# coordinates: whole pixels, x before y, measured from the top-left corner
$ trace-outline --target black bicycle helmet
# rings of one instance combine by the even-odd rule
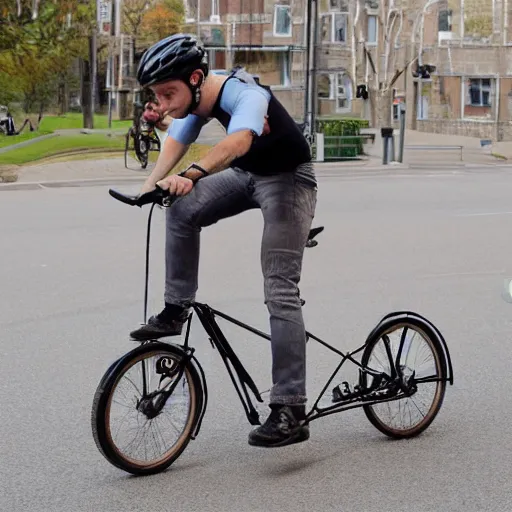
[[[160,41],[148,49],[141,58],[137,73],[137,79],[142,87],[146,87],[174,79],[182,80],[190,87],[192,94],[192,103],[190,111],[197,107],[200,99],[200,88],[202,81],[196,86],[190,85],[190,76],[196,70],[201,69],[205,78],[208,73],[207,55],[204,49],[197,44],[197,40],[191,35],[185,34],[175,34]]]

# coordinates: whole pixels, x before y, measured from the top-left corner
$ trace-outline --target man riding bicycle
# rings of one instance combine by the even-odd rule
[[[198,287],[200,229],[250,209],[261,208],[264,222],[261,252],[265,302],[270,316],[273,385],[270,397],[271,412],[265,423],[249,434],[249,445],[275,447],[304,441],[309,438],[309,427],[304,425],[306,396],[306,338],[298,287],[301,274],[303,253],[315,211],[317,191],[309,145],[293,119],[267,87],[261,85],[241,69],[227,77],[209,73],[205,52],[191,35],[177,34],[158,42],[142,56],[137,77],[142,87],[151,87],[163,112],[173,117],[173,121],[155,167],[143,186],[141,193],[154,189],[156,185],[179,197],[166,212],[166,263],[165,308],[145,325],[131,333],[133,339],[142,341],[180,334]],[[227,136],[210,150],[206,156],[179,175],[168,175],[185,154],[206,122],[215,117],[226,129]]]
[[[162,110],[159,104],[154,101],[148,101],[144,106],[144,110],[142,114],[142,117],[145,122],[154,127],[155,132],[160,141],[162,147],[167,137],[167,132],[172,120],[171,116],[165,114]]]

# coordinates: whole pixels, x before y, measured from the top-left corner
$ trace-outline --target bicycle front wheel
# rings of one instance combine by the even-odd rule
[[[393,322],[375,334],[364,350],[361,361],[362,365],[390,376],[395,372],[410,391],[403,398],[364,406],[364,411],[368,419],[378,430],[392,438],[410,438],[418,435],[430,425],[437,415],[442,405],[446,388],[447,372],[444,352],[434,334],[426,324],[412,320],[401,319]],[[361,376],[361,386],[366,389],[372,377],[364,373]]]
[[[92,410],[92,426],[94,438],[98,449],[112,464],[125,471],[137,475],[144,475],[157,473],[169,467],[183,452],[190,440],[200,415],[203,401],[202,383],[196,369],[180,349],[166,344],[153,342],[133,350],[124,356],[106,373],[95,394]]]

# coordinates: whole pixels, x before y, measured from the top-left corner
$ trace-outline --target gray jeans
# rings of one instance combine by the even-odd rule
[[[297,180],[296,173],[284,173],[272,176],[258,176],[239,170],[228,169],[200,180],[189,194],[179,199],[167,210],[166,247],[166,271],[165,302],[188,307],[194,301],[198,285],[198,271],[201,228],[214,224],[221,219],[233,216],[249,209],[260,208],[263,214],[264,224],[261,253],[265,300],[270,316],[273,385],[270,397],[270,403],[293,404],[302,404],[306,402],[306,348],[305,331],[298,289],[302,266],[303,252],[316,207],[316,189]]]

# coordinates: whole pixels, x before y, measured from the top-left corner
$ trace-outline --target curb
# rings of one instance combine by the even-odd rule
[[[512,164],[467,164],[448,166],[442,168],[432,165],[418,166],[402,164],[381,166],[372,166],[362,165],[350,167],[346,165],[338,166],[331,164],[318,165],[316,170],[320,171],[319,176],[328,177],[358,176],[359,172],[362,175],[366,172],[401,171],[436,171],[440,173],[473,168],[497,169],[504,168],[512,168]],[[99,178],[59,180],[54,180],[27,182],[0,183],[0,191],[8,191],[31,190],[54,188],[77,187],[97,186],[113,184],[127,184],[140,183],[145,181],[147,176],[124,176]],[[330,174],[322,174],[326,172]]]
[[[112,183],[119,184],[123,183],[127,184],[144,182],[147,176],[142,176],[140,177],[121,177],[99,178],[68,180],[59,180],[35,182],[20,182],[0,184],[0,191],[25,190],[33,190],[51,188],[79,187],[107,185]]]

